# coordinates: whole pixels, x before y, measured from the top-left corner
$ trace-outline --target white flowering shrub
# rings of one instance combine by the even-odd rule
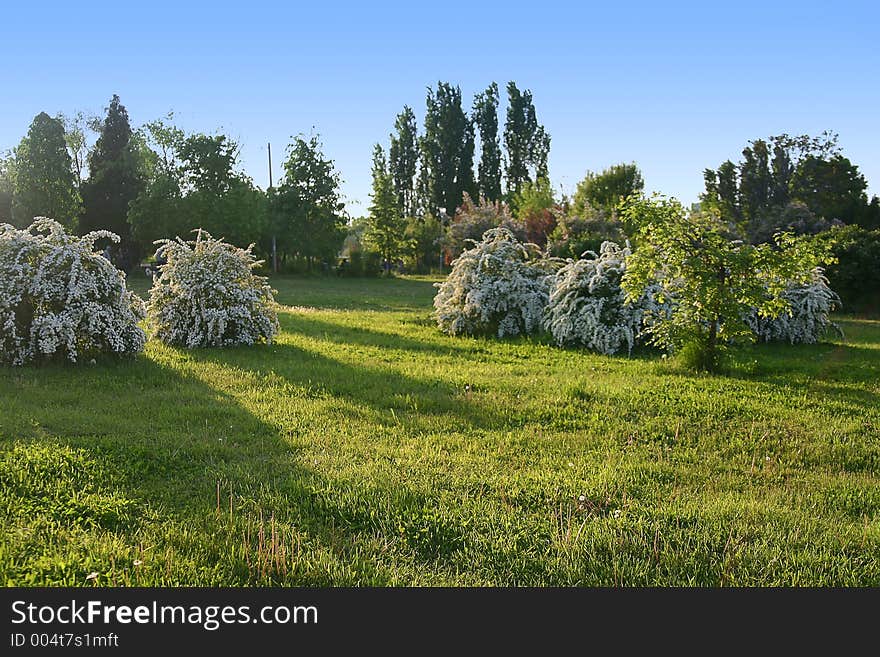
[[[144,317],[144,305],[141,299],[126,289],[125,275],[94,249],[95,241],[104,237],[119,242],[118,236],[107,231],[98,231],[79,237],[68,234],[58,222],[39,216],[27,229],[17,229],[8,224],[0,224],[0,362],[15,365],[51,358],[60,358],[75,362],[79,359],[105,353],[130,354],[142,351],[147,337],[137,323]]]
[[[485,231],[481,242],[473,242],[474,246],[466,250],[454,261],[451,272],[445,281],[435,284],[439,289],[434,299],[434,315],[439,327],[443,332],[453,335],[497,334],[500,338],[507,335],[529,334],[540,330],[542,314],[548,298],[548,285],[549,263],[541,258],[540,250],[536,245],[519,242],[507,228],[496,228]]]
[[[544,327],[553,337],[559,346],[582,346],[608,355],[620,352],[625,347],[628,354],[640,338],[647,317],[661,315],[663,310],[655,298],[656,289],[650,288],[636,303],[625,303],[625,295],[620,284],[626,269],[626,258],[632,253],[629,245],[622,247],[612,241],[604,241],[598,254],[589,250],[584,255],[589,257],[568,261],[556,274],[551,283],[548,302],[544,317]]]
[[[746,321],[760,342],[780,342],[812,344],[817,342],[831,329],[841,331],[829,318],[830,313],[841,305],[838,295],[830,288],[822,268],[815,268],[812,272],[812,280],[806,285],[791,285],[781,294],[788,304],[788,310],[774,318],[762,317],[755,312],[750,313]]]
[[[273,307],[273,295],[265,277],[255,275],[253,270],[261,264],[252,254],[253,244],[245,250],[215,238],[203,231],[199,231],[195,241],[159,240],[156,255],[158,261],[166,260],[159,268],[150,292],[147,313],[149,327],[156,337],[167,344],[186,347],[226,346],[256,343],[263,339],[270,342],[279,329],[277,315]]]

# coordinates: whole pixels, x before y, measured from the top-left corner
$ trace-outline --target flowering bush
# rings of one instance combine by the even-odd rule
[[[252,245],[245,249],[236,247],[199,230],[196,241],[160,240],[156,255],[158,261],[164,260],[151,288],[148,306],[148,320],[150,328],[160,340],[168,344],[187,347],[224,346],[255,343],[263,339],[270,341],[279,329],[277,315],[272,307],[273,297],[266,278],[254,274],[252,270],[261,264],[252,254]]]
[[[0,224],[0,363],[19,365],[45,357],[63,357],[75,363],[78,358],[105,353],[128,354],[143,351],[146,336],[137,323],[144,317],[144,303],[125,287],[125,275],[93,249],[95,241],[104,237],[119,242],[118,236],[107,231],[92,232],[82,237],[70,236],[58,222],[39,216],[27,229],[19,230],[8,224]]]
[[[821,268],[815,268],[812,272],[812,279],[809,283],[800,285],[790,285],[781,295],[788,305],[788,309],[776,317],[761,317],[754,311],[748,315],[747,322],[759,340],[763,342],[782,342],[811,344],[818,342],[829,329],[841,330],[829,318],[829,313],[841,305],[837,294],[828,286],[828,282]]]
[[[622,248],[614,242],[604,241],[598,253],[586,252],[592,257],[568,261],[556,274],[551,284],[548,304],[545,311],[544,326],[554,337],[558,345],[580,345],[604,354],[615,354],[625,346],[629,353],[640,336],[647,312],[654,315],[660,314],[662,310],[655,299],[655,289],[651,287],[635,302],[627,304],[620,283],[626,268],[626,259],[631,253],[629,244]]]
[[[452,271],[444,282],[436,284],[439,289],[434,301],[435,317],[441,330],[452,335],[465,334],[496,334],[500,336],[533,333],[541,328],[541,317],[548,298],[548,285],[549,263],[541,259],[540,251],[536,245],[521,242],[505,227],[486,230],[481,241],[462,253],[453,263]]]

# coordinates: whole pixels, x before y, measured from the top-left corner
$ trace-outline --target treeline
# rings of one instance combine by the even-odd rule
[[[521,91],[513,81],[506,86],[507,103],[503,131],[499,123],[500,90],[495,81],[474,97],[469,112],[465,106],[460,87],[439,81],[437,87],[427,89],[423,127],[420,133],[413,108],[407,106],[397,115],[387,148],[377,143],[373,154],[371,203],[368,216],[355,221],[346,250],[354,254],[375,253],[386,261],[399,260],[416,269],[424,270],[448,264],[448,251],[441,247],[443,234],[455,216],[475,200],[517,208],[522,192],[531,193],[531,185],[547,185],[550,136],[538,120],[531,90]]]
[[[323,155],[318,136],[299,136],[288,146],[280,184],[264,192],[239,167],[239,144],[225,135],[187,134],[173,124],[171,115],[133,129],[126,109],[114,95],[102,120],[84,115],[51,117],[44,112],[36,116],[24,138],[10,156],[0,160],[0,221],[25,228],[35,216],[49,216],[79,234],[105,229],[119,234],[122,243],[109,249],[114,264],[129,271],[140,261],[153,252],[153,240],[177,236],[188,237],[193,229],[201,228],[241,246],[256,242],[261,256],[276,254],[281,267],[311,269],[319,263],[334,263],[345,236],[347,219],[341,199],[340,176],[331,160]]]
[[[488,229],[504,225],[520,239],[535,243],[554,256],[576,258],[606,241],[631,239],[639,227],[628,226],[618,207],[623,199],[643,194],[644,180],[636,163],[615,164],[600,172],[588,172],[570,196],[555,191],[549,178],[550,135],[539,121],[532,93],[508,82],[502,124],[500,87],[494,82],[467,104],[459,87],[443,81],[427,89],[421,127],[412,108],[406,105],[393,121],[387,144],[376,144],[372,156],[372,186],[368,216],[349,218],[342,200],[339,173],[323,152],[318,136],[297,136],[287,148],[279,182],[261,191],[239,167],[239,145],[225,134],[185,134],[169,116],[132,129],[125,106],[114,95],[103,117],[37,115],[18,147],[0,162],[0,220],[23,228],[36,216],[49,216],[80,233],[107,228],[123,238],[112,259],[126,270],[151,253],[154,239],[186,235],[199,226],[238,245],[257,244],[257,253],[288,271],[326,269],[341,263],[341,270],[353,275],[377,274],[394,266],[412,272],[443,268]],[[817,137],[780,135],[748,143],[739,162],[728,161],[704,171],[705,191],[692,210],[711,214],[725,223],[731,236],[756,244],[768,242],[777,231],[823,235],[836,225],[849,227],[838,235],[840,262],[829,273],[853,289],[879,287],[880,199],[867,197],[867,180],[839,148],[836,135],[825,133]]]

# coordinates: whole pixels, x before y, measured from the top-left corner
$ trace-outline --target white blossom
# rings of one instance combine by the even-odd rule
[[[815,268],[812,272],[812,280],[807,284],[790,285],[781,295],[788,302],[788,309],[775,318],[761,317],[755,311],[749,314],[746,320],[760,342],[780,342],[812,344],[817,342],[832,328],[840,333],[840,329],[830,320],[829,315],[833,310],[840,307],[840,298],[829,286],[822,268]]]
[[[38,216],[27,229],[18,229],[8,224],[0,224],[0,362],[17,365],[48,357],[65,358],[75,363],[79,357],[104,353],[129,354],[143,351],[146,336],[137,323],[144,317],[144,305],[140,298],[125,288],[125,275],[94,250],[94,242],[103,237],[119,242],[118,236],[107,231],[92,232],[82,237],[70,236],[58,222]]]
[[[155,276],[148,305],[148,323],[155,337],[168,344],[189,347],[226,346],[255,343],[263,339],[270,342],[279,329],[272,291],[265,278],[252,273],[263,262],[255,260],[252,253],[253,243],[246,250],[236,247],[199,230],[196,241],[172,240],[158,240],[157,259],[166,259]]]
[[[650,316],[662,315],[663,310],[654,298],[658,289],[652,288],[636,302],[627,304],[620,283],[626,268],[626,258],[632,253],[629,244],[622,247],[613,242],[605,241],[601,245],[599,254],[589,251],[580,260],[568,260],[553,278],[543,324],[560,346],[581,346],[606,354],[618,353],[625,347],[629,353],[641,336],[646,320]]]
[[[540,330],[542,314],[548,298],[548,262],[540,259],[540,250],[536,245],[520,243],[507,228],[496,228],[485,231],[482,241],[465,251],[454,261],[452,270],[446,280],[435,285],[439,288],[434,300],[434,316],[441,330],[452,335],[496,334],[500,337],[507,335],[529,334]]]

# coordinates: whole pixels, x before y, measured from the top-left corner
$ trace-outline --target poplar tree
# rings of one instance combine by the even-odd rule
[[[408,106],[404,106],[403,110],[397,117],[395,123],[395,131],[391,136],[388,164],[393,184],[398,210],[403,217],[414,217],[417,211],[416,194],[416,177],[419,155],[416,118],[412,109]]]
[[[531,91],[520,92],[514,82],[509,82],[507,87],[508,95],[508,107],[504,132],[504,138],[506,153],[506,165],[507,193],[509,198],[514,198],[521,190],[523,183],[548,177],[548,160],[550,145],[550,137],[542,126],[538,124]]]
[[[456,208],[461,204],[464,192],[475,196],[476,188],[473,171],[474,139],[473,125],[462,108],[460,88],[440,81],[435,91],[429,87],[426,100],[425,131],[420,141],[422,190],[426,212],[433,213],[443,210],[450,218],[454,215]]]
[[[499,92],[497,83],[492,82],[485,91],[476,95],[473,110],[473,119],[480,136],[481,153],[478,168],[478,190],[480,195],[486,199],[493,202],[500,199],[502,194],[501,150],[498,133],[498,118],[497,111],[499,103]]]

